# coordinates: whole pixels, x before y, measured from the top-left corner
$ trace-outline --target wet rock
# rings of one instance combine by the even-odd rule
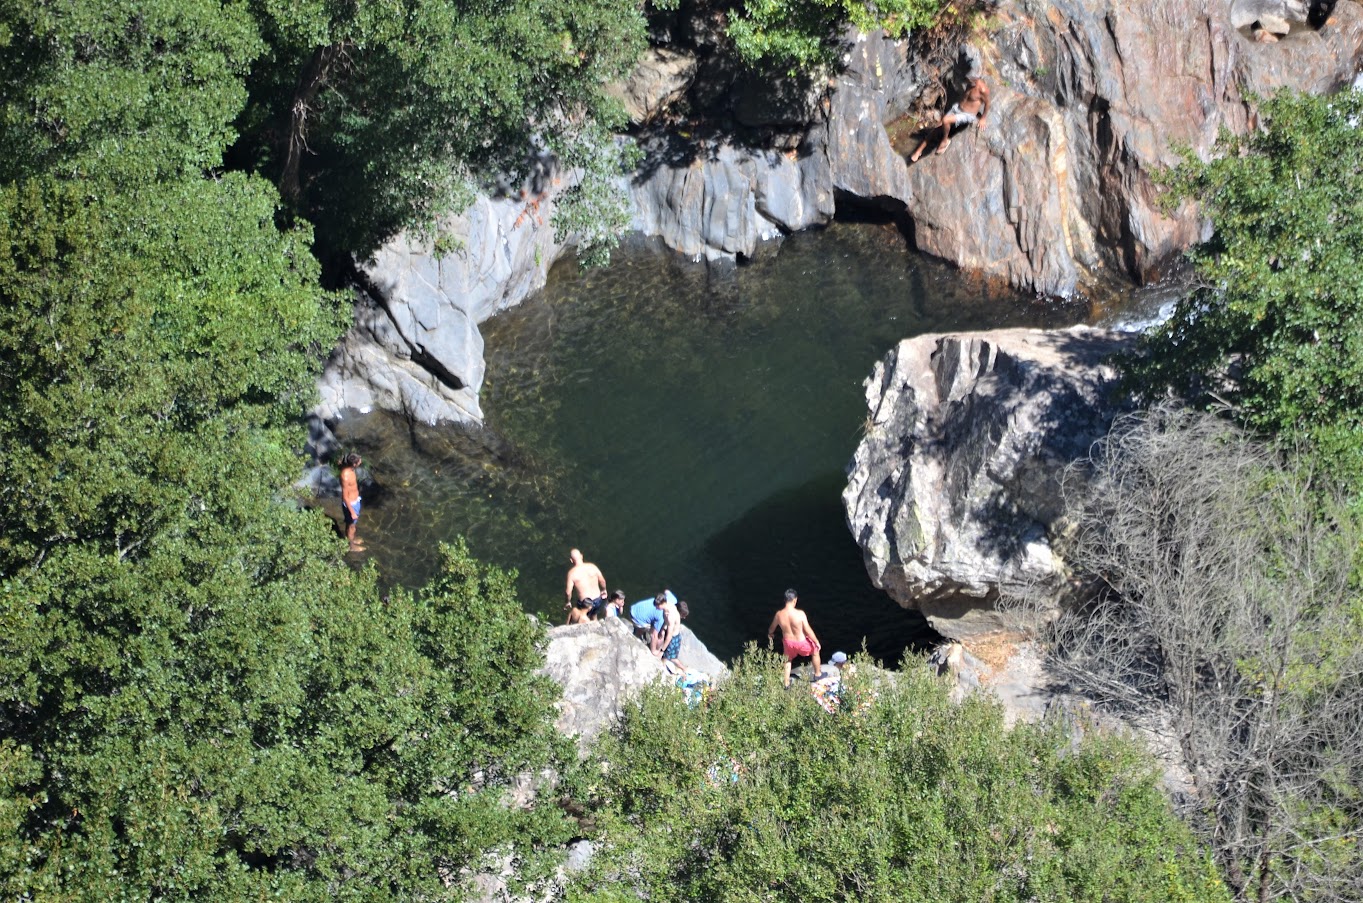
[[[1134,335],[1077,327],[1060,331],[1008,330],[943,336],[929,335],[903,341],[877,366],[866,384],[869,425],[852,461],[843,500],[849,526],[861,549],[872,581],[904,607],[920,609],[935,629],[948,638],[963,639],[1019,626],[996,606],[1002,591],[1031,594],[1048,588],[1056,599],[1065,587],[1065,568],[1050,543],[1060,525],[1060,481],[1067,465],[1085,454],[1125,406],[1110,394],[1117,375],[1106,358],[1130,346]]]

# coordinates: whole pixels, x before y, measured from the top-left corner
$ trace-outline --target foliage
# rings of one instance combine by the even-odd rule
[[[1212,847],[1229,883],[1242,899],[1357,900],[1363,893],[1363,746],[1357,736],[1363,720],[1363,606],[1356,583],[1360,538],[1356,523],[1306,476],[1284,469],[1271,449],[1254,444],[1218,417],[1169,408],[1120,421],[1084,466],[1086,480],[1067,479],[1066,516],[1075,526],[1065,557],[1077,575],[1092,579],[1100,592],[1091,605],[1060,618],[1055,627],[1053,667],[1073,684],[1111,707],[1167,726],[1196,785],[1200,805],[1194,821]]]
[[[147,0],[134,4],[113,0],[82,0],[78,3],[55,3],[48,0],[12,0],[0,8],[0,182],[49,172],[66,177],[98,175],[120,183],[186,174],[216,166],[235,133],[231,126],[246,100],[245,76],[263,46],[245,3],[207,0]]]
[[[1191,255],[1203,286],[1181,301],[1172,319],[1148,338],[1149,358],[1132,366],[1135,382],[1152,394],[1167,386],[1219,395],[1234,404],[1236,416],[1253,429],[1311,447],[1326,470],[1357,492],[1363,491],[1363,147],[1358,131],[1363,93],[1348,91],[1326,97],[1281,93],[1262,105],[1262,126],[1241,137],[1222,135],[1215,160],[1203,163],[1190,155],[1166,177],[1174,198],[1199,198],[1215,227],[1212,238]]]
[[[884,0],[877,2],[862,0],[744,0],[741,14],[731,14],[727,31],[739,55],[748,65],[775,64],[795,70],[808,70],[832,62],[837,52],[842,32],[849,24],[863,31],[883,29],[896,38],[932,24],[948,0]]]
[[[604,844],[591,871],[571,888],[568,899],[889,901],[1070,900],[1226,900],[1208,861],[1163,801],[1148,765],[1127,744],[1094,736],[1075,746],[1057,725],[1005,727],[1000,709],[975,697],[955,706],[942,686],[923,672],[903,672],[893,681],[849,678],[844,705],[829,716],[800,685],[783,691],[776,657],[749,649],[728,680],[695,709],[685,706],[676,690],[661,688],[642,696],[574,778],[579,795],[593,804]]]
[[[26,182],[0,190],[0,464],[10,476],[0,503],[0,844],[0,895],[112,899],[284,897],[306,899],[448,895],[443,881],[493,848],[520,849],[563,838],[564,820],[553,808],[507,809],[503,793],[514,776],[553,764],[563,753],[551,726],[553,687],[537,676],[539,629],[519,610],[507,575],[471,561],[462,547],[446,551],[445,575],[421,593],[379,601],[372,572],[354,572],[341,561],[342,545],[324,520],[281,496],[298,471],[296,414],[310,397],[315,361],[343,327],[333,299],[318,291],[307,231],[277,229],[275,189],[258,179],[233,174],[218,180],[180,180],[122,190],[100,181]]]
[[[602,91],[604,85],[629,70],[643,49],[643,19],[638,5],[607,0],[521,0],[490,4],[452,4],[441,0],[341,3],[324,0],[253,0],[251,6],[269,50],[251,75],[251,103],[242,121],[243,140],[233,157],[277,177],[284,195],[313,217],[333,247],[366,251],[399,226],[427,226],[468,196],[470,178],[487,173],[508,173],[517,184],[527,175],[527,161],[547,144],[572,150],[583,143],[600,147],[596,128],[619,124],[624,111]]]

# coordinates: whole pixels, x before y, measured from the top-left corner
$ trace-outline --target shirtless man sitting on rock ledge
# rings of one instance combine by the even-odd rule
[[[940,126],[942,133],[939,145],[934,153],[940,155],[945,151],[951,142],[950,133],[955,125],[977,123],[979,128],[983,129],[989,106],[989,89],[982,78],[972,77],[963,100],[953,105],[941,121]],[[910,158],[910,162],[917,162],[930,142],[932,132],[937,126],[928,129],[928,135],[919,145]]]

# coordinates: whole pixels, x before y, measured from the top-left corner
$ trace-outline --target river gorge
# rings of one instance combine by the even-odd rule
[[[797,587],[823,641],[834,647],[867,650],[891,664],[936,638],[919,614],[901,608],[871,584],[840,504],[847,464],[861,437],[865,412],[862,384],[874,364],[901,338],[925,333],[1019,326],[1052,327],[1146,312],[1161,300],[1157,291],[1134,292],[1104,310],[999,291],[941,262],[907,250],[904,236],[891,224],[839,221],[826,228],[792,236],[778,249],[719,277],[652,241],[627,242],[607,267],[583,271],[571,258],[556,265],[544,290],[486,322],[485,429],[412,430],[390,414],[351,415],[338,424],[340,438],[362,451],[378,486],[365,505],[363,532],[372,559],[388,582],[419,586],[437,565],[437,544],[463,534],[479,557],[519,570],[519,591],[526,608],[559,624],[567,549],[579,545],[633,601],[669,585],[692,604],[690,625],[720,657],[731,658],[747,642],[761,638],[786,586]]]
[[[925,623],[870,585],[858,544],[849,537],[839,495],[868,419],[861,384],[898,341],[918,335],[1020,326],[1056,327],[1146,318],[1161,301],[1158,284],[1207,229],[1193,198],[1169,207],[1156,174],[1178,164],[1180,147],[1206,158],[1221,130],[1242,134],[1259,126],[1256,99],[1280,87],[1321,93],[1353,79],[1363,43],[1363,12],[1344,2],[1320,29],[1298,29],[1280,43],[1257,40],[1250,2],[1115,4],[1105,0],[997,2],[940,58],[921,55],[912,41],[850,31],[838,72],[793,108],[764,95],[764,83],[724,69],[695,23],[656,35],[672,48],[643,60],[629,83],[652,98],[630,114],[645,162],[620,180],[632,219],[625,245],[607,268],[581,272],[553,224],[557,194],[574,190],[570,171],[552,191],[484,196],[444,225],[453,254],[400,234],[361,265],[355,327],[329,359],[315,419],[366,456],[376,482],[365,497],[367,553],[388,582],[417,586],[435,569],[438,543],[463,534],[477,555],[518,571],[525,607],[557,622],[567,548],[579,545],[632,600],[668,585],[693,604],[692,626],[724,658],[761,636],[783,588],[796,586],[828,644],[869,650],[890,663],[933,638]],[[993,85],[990,119],[943,154],[908,164],[922,102],[939,89],[954,97],[972,74]],[[659,109],[682,99],[715,128],[690,130],[655,121]],[[909,455],[892,443],[878,451],[887,467]]]

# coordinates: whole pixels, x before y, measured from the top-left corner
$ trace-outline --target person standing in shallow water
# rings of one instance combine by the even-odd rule
[[[813,673],[817,677],[822,670],[819,655],[820,644],[809,623],[805,613],[797,609],[798,595],[794,589],[788,589],[785,594],[784,607],[776,613],[768,631],[769,647],[777,629],[781,629],[784,655],[786,659],[783,674],[783,684],[790,687],[792,663],[798,657],[811,656]]]
[[[364,551],[364,544],[356,538],[357,523],[360,515],[361,505],[356,469],[363,463],[359,454],[351,453],[342,457],[339,475],[346,538],[351,552]]]
[[[983,78],[972,77],[965,95],[960,102],[953,105],[940,122],[941,136],[939,144],[935,153],[939,155],[945,152],[951,141],[950,132],[955,125],[977,123],[977,128],[983,129],[989,106],[989,89]],[[932,139],[932,131],[938,127],[933,127],[911,156],[910,161],[917,162]]]

